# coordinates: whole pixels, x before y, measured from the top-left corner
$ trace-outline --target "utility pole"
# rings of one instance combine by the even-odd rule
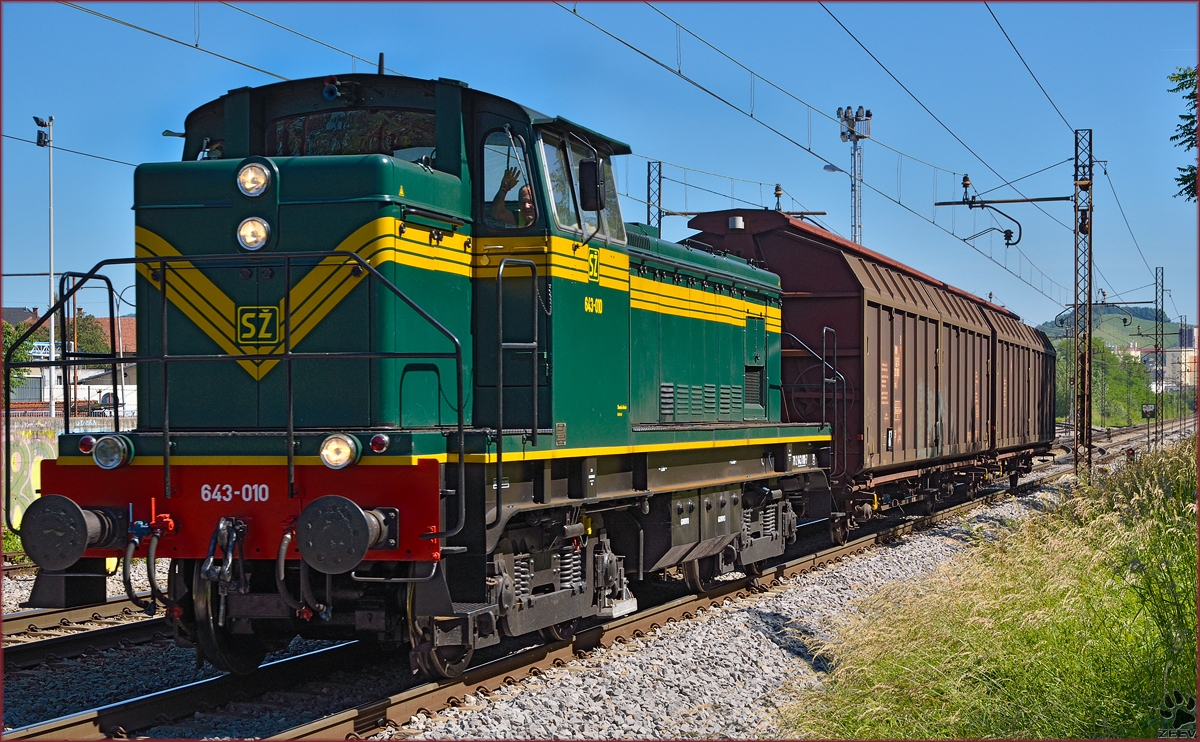
[[[663,213],[662,206],[662,161],[648,161],[647,166],[647,225],[659,229],[661,234],[661,226]]]
[[[851,179],[851,241],[857,244],[862,244],[862,186],[863,176],[861,139],[869,139],[871,135],[871,126],[872,112],[859,106],[856,112],[849,107],[836,109],[841,126],[841,141],[851,143],[852,169],[849,174]]]
[[[1166,382],[1164,344],[1164,317],[1165,313],[1164,304],[1164,276],[1162,267],[1155,267],[1155,315],[1154,354],[1155,362],[1154,385],[1156,410],[1159,411],[1154,420],[1153,426],[1157,440],[1157,444],[1161,449],[1164,427],[1164,419],[1163,406]]]
[[[1075,267],[1074,330],[1075,380],[1074,450],[1075,470],[1077,477],[1082,469],[1090,475],[1093,467],[1092,444],[1092,318],[1093,313],[1092,292],[1093,268],[1092,242],[1093,208],[1091,189],[1093,179],[1092,130],[1075,130],[1074,204],[1075,208]]]
[[[34,115],[35,124],[39,127],[37,134],[37,146],[48,148],[49,168],[49,271],[48,282],[49,290],[47,311],[50,315],[48,324],[49,340],[48,360],[52,363],[55,359],[55,323],[54,314],[50,310],[55,303],[54,278],[54,197],[53,174],[53,148],[52,141],[54,116],[45,120]],[[52,365],[47,368],[47,383],[49,403],[48,410],[52,421],[55,416],[54,381],[55,370]]]

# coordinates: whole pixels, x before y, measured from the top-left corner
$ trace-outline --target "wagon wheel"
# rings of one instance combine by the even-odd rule
[[[269,648],[258,637],[251,635],[231,634],[227,628],[219,625],[220,600],[219,589],[216,584],[204,578],[201,573],[202,561],[196,560],[194,568],[191,593],[195,616],[195,634],[204,657],[215,669],[239,675],[246,675],[257,669],[267,654]]]
[[[848,535],[848,526],[845,518],[830,518],[830,536],[832,543],[836,546],[845,545]]]
[[[685,562],[681,566],[685,584],[689,590],[695,593],[706,593],[714,587],[717,570],[717,556],[711,556]]]
[[[933,515],[934,511],[934,505],[935,495],[932,493],[927,493],[922,501],[921,510],[922,515],[927,516]]]
[[[764,572],[765,560],[761,560],[755,562],[745,563],[741,565],[741,569],[747,577],[760,577]]]
[[[433,646],[433,617],[415,617],[413,613],[415,590],[415,585],[411,585],[408,591],[409,636],[414,659],[424,673],[434,679],[449,679],[459,677],[469,665],[473,657],[474,647],[468,646]]]
[[[574,637],[578,626],[578,617],[549,626],[539,629],[539,633],[546,642],[571,641]]]

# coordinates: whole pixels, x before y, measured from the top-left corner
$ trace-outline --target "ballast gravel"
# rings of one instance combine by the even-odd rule
[[[491,694],[468,695],[464,706],[412,717],[403,726],[384,729],[374,739],[557,738],[771,738],[781,733],[773,724],[776,692],[785,684],[820,685],[821,670],[807,648],[809,637],[827,638],[836,620],[854,610],[850,601],[873,594],[888,583],[917,581],[982,539],[992,540],[1005,528],[1058,500],[1058,490],[1047,489],[977,510],[958,522],[943,524],[806,575],[795,576],[766,593],[728,602],[724,607],[702,610],[694,620],[674,623],[622,645],[616,645]]]
[[[12,577],[4,576],[2,586],[3,612],[7,617],[8,614],[29,609],[23,608],[19,605],[28,600],[35,578],[33,574]],[[144,592],[150,590],[145,560],[134,560],[130,567],[131,584],[135,592]],[[116,574],[108,577],[106,581],[107,595],[112,596],[125,596],[126,592],[120,570]],[[161,589],[166,589],[170,560],[162,559],[156,562],[155,574],[158,585]]]

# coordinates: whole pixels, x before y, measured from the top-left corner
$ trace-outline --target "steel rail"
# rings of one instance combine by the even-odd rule
[[[225,675],[123,701],[4,732],[1,739],[102,740],[108,738],[124,738],[134,731],[173,721],[191,714],[202,705],[217,707],[243,696],[254,696],[292,686],[300,678],[319,677],[344,668],[357,660],[368,656],[369,646],[352,642],[266,664],[249,676]]]
[[[137,612],[137,607],[125,596],[108,597],[106,603],[59,609],[34,609],[2,615],[0,628],[6,636],[25,631],[37,631],[75,623],[112,618],[125,614]],[[140,592],[137,597],[144,598],[149,597],[149,592]]]
[[[116,647],[125,644],[144,644],[169,635],[163,616],[96,628],[89,627],[85,624],[72,624],[68,627],[54,627],[78,629],[73,633],[26,641],[4,646],[2,655],[4,671],[33,667],[48,661],[79,656],[94,651]]]

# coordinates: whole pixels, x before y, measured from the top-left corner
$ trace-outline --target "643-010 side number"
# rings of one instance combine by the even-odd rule
[[[203,484],[200,490],[201,500],[205,502],[211,501],[224,502],[229,502],[238,497],[245,502],[266,502],[269,498],[269,488],[267,484],[245,484],[237,488],[230,484]]]

